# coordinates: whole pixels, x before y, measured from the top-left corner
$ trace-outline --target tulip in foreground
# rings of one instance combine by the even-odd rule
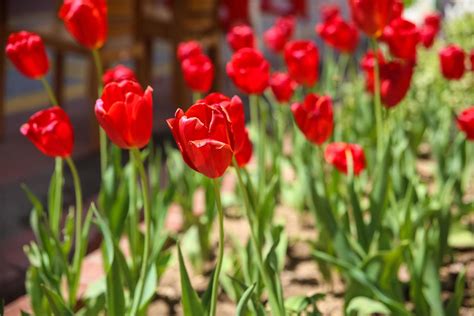
[[[458,46],[453,44],[448,46],[444,48],[439,52],[439,56],[441,71],[444,77],[449,80],[458,80],[462,78],[464,74],[465,70],[465,52]]]
[[[297,83],[310,87],[316,83],[318,79],[319,52],[315,44],[308,40],[298,40],[289,42],[285,47],[284,55],[289,74]]]
[[[104,86],[112,82],[120,82],[126,80],[138,81],[135,74],[133,70],[123,65],[120,64],[106,71],[103,76],[102,79]]]
[[[65,0],[59,12],[59,17],[63,20],[66,27],[70,34],[75,38],[77,42],[89,49],[95,50],[103,46],[106,40],[108,31],[107,10],[107,5],[105,0]]]
[[[6,47],[6,54],[17,69],[20,72],[27,77],[34,79],[39,79],[45,76],[49,68],[49,63],[44,44],[40,36],[34,33],[23,31],[13,33],[9,36]]]
[[[309,141],[317,145],[320,145],[328,139],[332,133],[334,124],[333,115],[333,107],[331,98],[327,96],[319,96],[315,94],[308,94],[303,103],[295,103],[290,107],[298,127]]]
[[[26,137],[44,154],[51,157],[58,157],[65,158],[70,156],[72,152],[74,141],[74,134],[71,122],[68,116],[64,110],[56,106],[43,110],[39,111],[32,115],[26,123],[21,126],[20,131]]]
[[[459,129],[465,133],[468,140],[473,141],[474,141],[474,106],[471,107],[467,109],[466,109],[459,114],[457,118],[457,125]]]
[[[390,23],[384,30],[382,39],[388,44],[391,54],[395,57],[403,59],[412,60],[416,60],[417,46],[419,42],[420,37],[419,32],[417,26],[413,23],[409,21],[402,18],[397,18]]]
[[[251,48],[243,48],[235,53],[227,64],[226,67],[226,71],[228,75],[239,89],[248,94],[261,94],[267,88],[269,80],[269,72],[270,66],[268,62],[260,52]]]
[[[138,83],[134,81],[126,80],[118,83],[112,82],[105,86],[102,96],[96,101],[95,108],[95,113],[99,123],[113,143],[124,149],[141,148],[147,145],[151,137],[153,119],[152,96],[153,89],[149,87],[144,91]]]
[[[349,170],[348,157],[352,156],[352,161],[353,171],[354,175],[358,175],[365,169],[366,161],[364,152],[361,146],[357,144],[353,144],[341,142],[336,142],[330,144],[326,147],[324,155],[326,162],[332,165],[342,173],[348,174]]]

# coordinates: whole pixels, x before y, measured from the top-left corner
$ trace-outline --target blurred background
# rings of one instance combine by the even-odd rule
[[[23,292],[24,274],[27,264],[21,247],[33,238],[28,222],[30,205],[21,188],[22,182],[45,201],[47,196],[49,179],[55,161],[44,156],[24,137],[19,134],[19,127],[32,113],[48,105],[48,99],[40,82],[27,79],[17,72],[5,58],[4,51],[6,39],[11,32],[25,29],[38,33],[43,37],[50,57],[51,67],[48,78],[60,100],[60,104],[71,116],[75,130],[75,142],[74,157],[79,167],[86,199],[93,199],[99,188],[98,128],[93,113],[97,85],[94,65],[89,52],[74,43],[57,17],[57,10],[62,1],[56,0],[0,0],[0,112],[0,241],[0,297],[4,297],[7,302]],[[171,138],[164,120],[171,117],[177,107],[190,105],[191,97],[182,80],[180,68],[175,54],[178,43],[184,40],[197,39],[204,45],[216,68],[216,78],[214,89],[229,94],[238,93],[226,78],[224,65],[230,58],[231,52],[225,40],[226,31],[233,25],[243,23],[253,25],[258,38],[280,15],[293,15],[297,17],[298,24],[295,38],[308,38],[318,41],[313,28],[319,19],[322,6],[336,4],[347,18],[347,0],[147,0],[108,0],[109,12],[109,37],[106,45],[101,52],[106,67],[122,63],[135,69],[139,79],[143,85],[151,85],[154,89],[154,139],[157,144],[162,144]],[[414,20],[437,7],[443,7],[441,1],[431,0],[419,0],[409,11]],[[67,174],[65,194],[65,205],[69,203],[73,197],[70,178]],[[282,63],[281,58],[262,48],[274,67]]]

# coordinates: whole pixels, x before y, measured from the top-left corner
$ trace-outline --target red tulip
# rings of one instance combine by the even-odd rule
[[[255,48],[255,37],[253,31],[251,27],[247,25],[238,25],[231,28],[231,29],[227,34],[226,38],[229,45],[234,52],[235,52],[243,48]]]
[[[346,53],[350,53],[354,52],[358,45],[359,35],[356,27],[352,24],[345,22],[340,15],[335,15],[331,18],[326,18],[325,22],[317,25],[315,29],[316,33],[329,45],[341,52]]]
[[[393,3],[391,12],[390,17],[390,22],[396,19],[401,18],[403,13],[404,7],[402,0],[394,0]]]
[[[471,71],[474,71],[474,49],[472,49],[470,53],[469,60],[470,58],[471,69],[470,67]]]
[[[290,40],[293,35],[295,24],[294,17],[280,17],[276,22],[274,26],[273,26],[264,33],[264,41],[267,47],[271,50],[276,53],[280,53],[284,48],[285,44]]]
[[[103,46],[103,45],[106,40],[108,30],[107,11],[107,5],[105,0],[65,0],[59,12],[59,17],[63,20],[68,31],[80,44],[90,49],[97,49]]]
[[[213,106],[203,102],[199,102],[191,106],[185,113],[181,108],[177,110],[174,118],[168,119],[167,123],[171,131],[185,162],[193,169],[201,173],[210,178],[217,178],[223,175],[226,170],[232,162],[233,154],[233,140],[231,124],[225,112],[219,107]]]
[[[330,20],[335,17],[340,16],[340,8],[336,5],[323,5],[323,6],[321,9],[321,18],[323,22],[324,23],[329,21]]]
[[[45,76],[49,68],[49,62],[46,53],[43,41],[37,34],[25,31],[21,31],[19,32],[10,34],[6,47],[6,54],[11,61],[22,74],[32,79],[38,79]]]
[[[95,113],[99,123],[113,143],[124,149],[137,148],[141,148],[147,145],[151,137],[153,120],[152,97],[152,88],[148,86],[144,93],[141,87],[136,81],[125,80],[117,83],[113,82],[105,86],[102,96],[96,101],[95,108]]]
[[[227,64],[226,69],[228,75],[233,81],[236,86],[244,92],[248,94],[261,94],[267,88],[269,79],[269,64],[260,52],[251,48],[243,48],[235,53]]]
[[[464,75],[465,69],[465,52],[459,46],[452,44],[442,49],[439,53],[441,71],[444,77],[449,80],[456,80],[460,79]]]
[[[441,17],[439,13],[433,13],[426,16],[423,24],[420,29],[420,40],[425,48],[430,48],[433,44],[435,38],[439,32],[441,27]]]
[[[276,72],[270,78],[270,85],[271,89],[277,100],[281,103],[286,103],[290,101],[297,87],[297,83],[286,73]]]
[[[328,145],[325,150],[325,154],[324,154],[326,162],[332,165],[341,172],[348,174],[348,163],[347,159],[350,154],[352,157],[352,161],[353,171],[354,175],[358,175],[365,169],[366,161],[364,152],[361,146],[357,144],[353,144],[340,142],[336,142]]]
[[[230,122],[233,138],[233,145],[234,143],[233,151],[239,166],[243,166],[248,163],[252,155],[253,148],[245,124],[244,106],[241,100],[238,96],[235,96],[231,99],[226,96],[219,93],[212,93],[202,100],[200,101],[209,105],[221,108],[227,115]]]
[[[297,83],[312,87],[318,79],[319,53],[317,48],[313,42],[305,40],[290,41],[285,47],[284,55],[289,74]]]
[[[394,0],[349,0],[350,7],[353,21],[358,27],[361,30],[371,37],[379,37],[382,33],[384,28],[398,12],[397,13],[398,8]]]
[[[410,87],[412,75],[413,75],[414,61],[395,60],[388,62],[385,61],[381,52],[378,52],[380,83],[380,92],[383,105],[389,108],[396,106],[406,95]],[[361,65],[366,74],[366,88],[370,93],[374,94],[374,70],[375,60],[373,52],[368,52],[361,62]]]
[[[102,79],[104,86],[112,82],[119,82],[124,80],[128,80],[137,81],[136,75],[135,74],[133,70],[123,65],[120,64],[106,71],[103,76]]]
[[[188,57],[182,61],[181,66],[185,81],[191,90],[200,92],[204,93],[209,91],[211,87],[214,77],[214,67],[210,58],[203,54]]]
[[[402,18],[397,18],[392,21],[384,30],[382,39],[388,44],[391,54],[396,57],[404,59],[415,60],[416,58],[417,47],[419,40],[419,32],[417,26],[411,22]]]
[[[465,133],[468,140],[474,141],[474,106],[470,107],[471,108],[466,109],[459,114],[457,118],[457,124],[459,129]]]
[[[68,116],[64,110],[56,106],[37,112],[29,118],[28,122],[21,126],[20,131],[26,137],[44,154],[51,157],[67,157],[71,155],[74,142],[74,134],[72,125]]]
[[[303,103],[294,103],[291,108],[296,123],[307,139],[316,145],[320,145],[326,141],[330,136],[333,130],[334,121],[333,120],[333,112],[332,101],[329,96],[319,96],[315,94],[308,94]]]
[[[200,55],[204,53],[203,52],[201,44],[197,41],[191,40],[192,41],[182,42],[178,45],[177,54],[178,59],[181,61],[192,56]]]
[[[428,14],[424,19],[424,25],[433,27],[434,28],[438,31],[441,29],[441,15],[437,12],[433,12],[435,13]]]

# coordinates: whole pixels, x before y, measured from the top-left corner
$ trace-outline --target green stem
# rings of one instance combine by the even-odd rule
[[[285,316],[285,311],[283,303],[277,298],[279,297],[274,286],[272,282],[272,278],[269,273],[264,264],[264,260],[261,252],[261,248],[252,225],[251,220],[252,216],[251,213],[250,198],[247,191],[244,183],[242,177],[240,169],[234,157],[233,165],[236,171],[238,182],[243,195],[245,207],[246,215],[249,225],[250,229],[251,241],[255,251],[258,267],[262,276],[263,281],[265,286],[268,290],[268,294],[270,306],[272,311],[272,315],[279,316]]]
[[[137,206],[137,178],[136,169],[133,163],[134,159],[131,150],[130,153],[130,162],[132,162],[131,169],[131,175],[132,181],[130,181],[129,196],[130,194],[129,207],[129,241],[131,253],[133,254],[131,257],[133,265],[134,272],[138,266],[138,250],[139,238],[137,228],[139,225]]]
[[[376,39],[373,39],[372,41],[374,53],[374,103],[375,121],[376,127],[377,155],[377,159],[380,159],[383,153],[383,127],[382,108],[380,90],[380,67],[378,57],[378,43]]]
[[[50,223],[51,229],[57,238],[59,238],[60,227],[60,223],[62,203],[63,178],[63,162],[62,158],[57,157],[59,158],[55,158],[55,184],[54,201],[53,208],[50,212]]]
[[[138,284],[140,285],[138,289],[138,295],[135,296],[132,306],[131,315],[136,315],[138,311],[141,301],[144,290],[146,280],[146,276],[149,258],[150,243],[151,231],[151,207],[149,190],[148,181],[144,165],[142,161],[139,149],[133,148],[131,152],[135,166],[136,167],[141,180],[142,192],[143,196],[144,212],[145,227],[144,238],[144,247],[142,260],[142,264],[139,277]]]
[[[259,98],[257,95],[256,102],[256,106],[259,111],[259,120],[258,125],[259,123],[258,140],[259,138],[258,145],[258,172],[258,192],[259,198],[263,196],[266,178],[266,159],[265,155],[266,141],[266,128],[267,112],[263,105],[261,106],[259,102]]]
[[[218,255],[216,267],[212,283],[211,301],[210,312],[210,316],[216,315],[217,294],[218,290],[219,278],[222,267],[223,256],[224,252],[224,229],[223,212],[220,194],[220,188],[218,180],[214,179],[213,183],[214,185],[214,189],[217,209],[218,213],[219,227],[219,236]]]
[[[42,82],[43,86],[47,93],[51,103],[54,106],[59,106],[59,103],[55,95],[51,86],[44,76],[39,80]]]
[[[192,95],[193,99],[193,103],[195,103],[202,98],[202,94],[200,92],[196,92],[194,90]]]
[[[76,302],[76,298],[79,280],[81,272],[82,263],[83,255],[84,257],[82,242],[82,214],[83,210],[82,201],[82,195],[80,179],[78,174],[77,169],[73,161],[70,157],[68,157],[65,159],[70,169],[72,175],[75,193],[76,205],[75,209],[76,213],[75,220],[75,251],[73,261],[73,275],[74,275],[72,283],[70,287],[69,296],[69,301],[72,309]]]
[[[101,178],[104,179],[108,161],[107,138],[104,130],[100,126],[99,130],[100,152]],[[95,48],[92,52],[93,57],[96,68],[98,84],[98,97],[101,97],[103,88],[102,80],[103,68],[99,52]]]

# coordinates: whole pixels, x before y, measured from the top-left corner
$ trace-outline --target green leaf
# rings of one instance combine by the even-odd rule
[[[40,216],[42,216],[44,213],[44,208],[41,202],[40,201],[31,191],[25,184],[22,184],[21,187],[27,196],[27,197],[31,203],[34,209],[38,214]]]
[[[256,286],[256,283],[254,283],[249,287],[247,288],[241,297],[237,305],[236,315],[239,316],[243,316],[245,315],[245,311],[247,307],[247,304],[252,295],[253,292]]]
[[[321,299],[325,297],[325,295],[323,294],[318,293],[311,296],[306,296],[302,295],[289,297],[286,299],[284,304],[286,309],[291,312],[296,313],[301,313],[305,311],[310,305],[314,305],[314,303]]]
[[[107,316],[120,316],[125,315],[125,298],[123,286],[122,277],[120,272],[120,268],[116,255],[114,259],[111,263],[106,276],[106,296]]]
[[[369,298],[360,296],[352,299],[349,303],[346,308],[346,313],[350,315],[351,313],[355,313],[359,316],[369,316],[374,314],[391,315],[390,311],[384,304]]]
[[[200,302],[198,295],[192,287],[186,268],[182,254],[178,244],[178,253],[180,274],[182,294],[182,304],[184,316],[204,316],[204,311],[203,307]]]
[[[106,273],[110,270],[112,263],[114,260],[114,244],[111,232],[108,225],[106,221],[98,211],[93,203],[91,206],[93,212],[95,216],[95,222],[98,226],[102,233],[104,239],[103,244],[103,248],[105,271]]]
[[[474,234],[466,228],[462,227],[463,228],[453,228],[449,235],[449,237],[448,242],[450,247],[458,249],[467,249],[474,248]]]
[[[73,312],[67,307],[63,299],[56,292],[52,290],[48,287],[42,284],[42,288],[48,301],[52,311],[55,316],[73,316]]]
[[[446,311],[446,315],[459,315],[459,308],[460,308],[464,298],[465,285],[466,281],[466,275],[465,270],[462,270],[456,279],[455,288],[454,293],[447,306]]]
[[[59,230],[60,222],[62,211],[62,198],[63,176],[62,178],[63,163],[62,158],[55,158],[55,169],[51,177],[48,195],[49,222],[52,230],[56,237],[59,237]]]

